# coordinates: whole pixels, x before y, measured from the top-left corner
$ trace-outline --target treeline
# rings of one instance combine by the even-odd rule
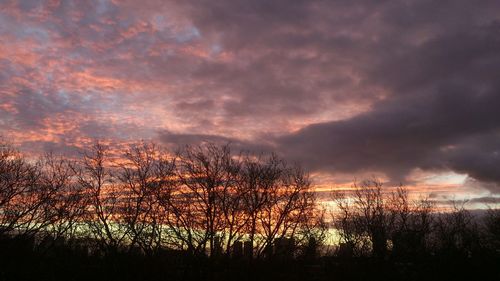
[[[500,255],[500,209],[488,209],[478,214],[474,214],[465,208],[467,201],[453,202],[452,207],[439,213],[434,204],[429,198],[410,199],[408,190],[401,186],[389,188],[383,187],[381,182],[374,180],[367,180],[353,186],[353,191],[348,194],[341,192],[336,192],[332,195],[337,207],[334,215],[333,226],[338,231],[340,243],[337,253],[342,256],[369,256],[377,258],[391,258],[399,260],[416,260],[436,256],[458,258],[467,258],[484,255]]]
[[[181,250],[193,255],[222,256],[240,255],[245,244],[245,255],[257,258],[273,255],[273,242],[278,241],[293,241],[294,248],[305,248],[310,241],[321,241],[324,237],[326,229],[323,212],[319,208],[308,176],[301,167],[289,164],[275,155],[258,155],[241,152],[233,154],[228,146],[218,146],[211,144],[200,146],[188,146],[174,153],[166,151],[151,143],[142,142],[132,145],[122,152],[117,152],[97,142],[78,159],[69,159],[48,154],[36,161],[27,159],[11,146],[4,144],[0,157],[0,235],[32,237],[38,241],[61,240],[83,245],[103,254],[119,251],[125,252],[136,251],[149,255],[164,249]]]
[[[337,275],[346,280],[373,278],[378,271],[402,277],[411,274],[420,278],[420,272],[438,271],[450,265],[450,271],[462,272],[456,268],[467,264],[471,274],[500,260],[500,210],[490,210],[478,218],[458,203],[451,211],[438,212],[431,200],[424,198],[413,200],[405,187],[385,187],[377,180],[362,181],[347,192],[332,191],[333,210],[326,209],[318,198],[307,173],[298,165],[290,165],[276,155],[232,151],[228,145],[187,146],[176,151],[169,151],[152,143],[140,142],[119,150],[97,142],[75,158],[63,157],[49,153],[37,159],[27,158],[10,144],[0,143],[0,279],[21,278],[23,272],[33,272],[27,279],[36,278],[40,273],[55,274],[53,268],[63,267],[82,275],[75,279],[109,279],[111,273],[126,279],[144,279],[147,271],[153,280],[160,276],[186,276],[193,279],[205,278],[218,270],[226,274],[244,274],[251,281],[249,262],[258,266],[258,280],[281,271],[276,278],[298,276],[324,279]],[[427,266],[422,268],[407,268],[409,262]],[[494,266],[483,272],[500,275]],[[45,277],[55,281],[66,274]]]

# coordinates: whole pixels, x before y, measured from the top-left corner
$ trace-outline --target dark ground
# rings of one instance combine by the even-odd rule
[[[45,247],[34,247],[30,239],[2,239],[0,246],[0,280],[141,280],[310,280],[500,280],[500,256],[496,253],[486,251],[473,257],[451,254],[428,255],[417,259],[386,259],[325,257],[304,259],[278,258],[259,260],[230,259],[226,258],[211,259],[204,257],[193,257],[181,252],[171,251],[164,251],[151,256],[135,253],[88,254],[86,249],[77,249],[64,245]]]

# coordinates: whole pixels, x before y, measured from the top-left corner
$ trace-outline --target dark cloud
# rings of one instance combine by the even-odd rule
[[[444,170],[449,169],[466,174],[479,180],[500,182],[498,170],[500,166],[500,116],[497,111],[500,106],[500,84],[494,73],[500,65],[500,35],[497,21],[485,25],[456,30],[416,47],[409,47],[402,54],[388,57],[367,77],[373,83],[380,83],[390,91],[390,97],[375,104],[371,111],[346,120],[311,125],[294,134],[281,137],[278,141],[288,156],[303,160],[314,168],[350,172],[365,170],[377,170],[386,173],[398,181],[416,167],[426,170]]]
[[[167,146],[173,149],[176,149],[184,145],[191,145],[196,146],[206,144],[230,145],[230,147],[236,151],[258,153],[269,153],[273,151],[272,144],[268,143],[267,144],[263,141],[247,141],[235,138],[221,136],[217,135],[199,134],[184,134],[174,133],[167,131],[163,131],[158,134],[158,141]]]
[[[472,199],[468,202],[472,203],[489,204],[493,205],[498,204],[500,204],[500,197],[493,197],[487,196],[489,197],[481,197]]]

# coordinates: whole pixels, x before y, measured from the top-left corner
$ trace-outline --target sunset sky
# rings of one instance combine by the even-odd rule
[[[392,184],[400,182],[443,203],[453,199],[470,199],[471,209],[482,203],[500,204],[500,1],[455,0],[451,1],[358,1],[222,0],[180,1],[116,0],[82,1],[76,0],[18,1],[0,0],[0,135],[32,156],[47,151],[70,155],[98,138],[118,145],[139,140],[151,140],[169,147],[204,142],[231,143],[233,148],[257,151],[275,151],[291,162],[299,162],[309,170],[317,186],[349,186],[354,179],[377,177]]]

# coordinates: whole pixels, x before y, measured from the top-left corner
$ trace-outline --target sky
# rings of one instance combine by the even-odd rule
[[[47,151],[70,154],[98,139],[119,145],[139,140],[151,140],[169,147],[206,142],[231,143],[233,148],[264,152],[275,151],[291,162],[298,162],[311,172],[312,179],[319,188],[350,185],[354,180],[375,177],[392,184],[403,183],[416,192],[426,194],[437,201],[469,199],[471,204],[500,204],[500,2],[483,0],[403,0],[399,1],[343,0],[198,0],[168,1],[164,0],[34,1],[0,0],[0,135],[28,153],[35,154]]]

